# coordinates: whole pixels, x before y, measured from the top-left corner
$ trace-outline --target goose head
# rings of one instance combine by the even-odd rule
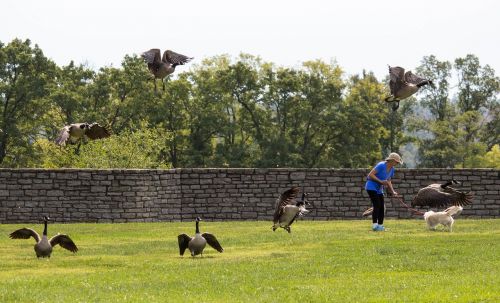
[[[51,220],[49,216],[43,216],[42,219],[44,222],[47,222]]]
[[[301,199],[296,202],[296,206],[301,206],[306,207],[304,206],[309,206],[311,205],[307,200],[308,193],[307,195],[307,193],[303,193]]]

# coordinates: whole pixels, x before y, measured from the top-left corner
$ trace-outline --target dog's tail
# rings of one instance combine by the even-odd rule
[[[450,216],[455,216],[461,214],[463,207],[459,206],[454,206],[450,207],[443,211],[446,213]]]

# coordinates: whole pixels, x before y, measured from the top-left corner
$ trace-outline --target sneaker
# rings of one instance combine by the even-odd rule
[[[378,227],[378,224],[374,223],[372,227],[373,232],[374,231],[377,231]]]
[[[378,225],[376,229],[374,230],[379,231],[385,231],[385,227],[381,225]]]

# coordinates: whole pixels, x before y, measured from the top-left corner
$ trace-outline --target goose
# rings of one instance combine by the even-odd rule
[[[285,191],[284,191],[276,201],[272,228],[274,232],[278,227],[284,228],[288,233],[291,233],[290,225],[294,222],[297,217],[302,216],[310,211],[306,210],[306,205],[311,205],[306,200],[307,193],[302,193],[302,199],[298,201],[295,201],[299,191],[299,187],[293,187]],[[291,203],[295,202],[295,204]]]
[[[472,193],[460,191],[450,186],[450,185],[455,184],[459,184],[461,183],[453,179],[452,180],[443,184],[431,184],[419,190],[417,194],[412,201],[411,205],[412,207],[416,206],[439,207],[444,207],[452,205],[455,206],[462,206],[471,205],[473,197]]]
[[[110,135],[109,131],[104,127],[96,123],[88,124],[90,123],[76,123],[64,126],[61,130],[59,134],[55,141],[56,145],[64,146],[68,143],[73,144],[79,143],[78,148],[80,147],[81,142],[84,138],[88,138],[92,140],[100,139],[109,137]]]
[[[394,67],[389,66],[390,81],[389,86],[390,86],[391,96],[385,98],[385,102],[396,102],[393,106],[393,112],[399,108],[399,103],[400,101],[409,97],[416,93],[420,87],[430,84],[428,85],[434,86],[432,81],[427,79],[422,78],[414,74],[410,71],[405,72],[404,68],[398,66]]]
[[[28,228],[22,228],[15,231],[10,234],[10,239],[27,239],[31,237],[35,239],[36,243],[34,248],[37,258],[41,258],[50,257],[54,246],[59,245],[64,248],[74,253],[78,252],[78,248],[69,236],[64,234],[58,234],[49,239],[47,237],[47,225],[50,218],[46,216],[43,218],[44,222],[44,228],[42,238],[38,233],[32,229]]]
[[[162,79],[174,72],[177,65],[182,65],[189,62],[194,57],[188,57],[184,55],[168,50],[164,51],[162,58],[161,55],[160,49],[151,49],[141,54],[148,66],[149,71],[153,74],[154,78],[153,78],[155,90],[157,92],[156,79]],[[165,86],[163,82],[163,90],[165,90]]]
[[[199,230],[199,222],[203,220],[199,216],[196,219],[196,228],[194,237],[191,237],[186,234],[182,234],[178,235],[178,241],[180,253],[182,257],[187,247],[191,253],[192,258],[193,257],[200,254],[203,255],[203,251],[207,243],[216,250],[221,253],[224,251],[223,249],[214,235],[209,233],[205,233],[201,234]]]

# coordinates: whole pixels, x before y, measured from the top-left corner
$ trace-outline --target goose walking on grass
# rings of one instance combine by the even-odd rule
[[[44,228],[43,232],[42,237],[35,231],[29,228],[22,228],[15,231],[10,234],[10,239],[27,239],[31,237],[35,239],[36,243],[34,248],[37,258],[41,258],[50,257],[54,246],[59,245],[64,248],[74,253],[78,252],[78,248],[69,236],[64,234],[58,234],[49,239],[47,237],[47,226],[50,219],[46,215],[44,218]]]
[[[160,49],[151,49],[143,53],[142,56],[147,64],[149,70],[154,76],[153,80],[154,82],[155,92],[157,92],[156,79],[162,79],[174,72],[177,65],[182,65],[194,59],[167,49],[163,54],[162,58]],[[165,90],[165,86],[163,82],[163,90]]]
[[[190,250],[192,258],[193,257],[200,254],[203,255],[203,251],[207,243],[216,250],[221,253],[224,251],[223,249],[214,235],[209,233],[205,233],[201,234],[199,230],[199,222],[203,220],[199,216],[196,219],[196,228],[194,237],[191,237],[186,234],[179,234],[178,239],[180,254],[182,257],[186,249]]]
[[[394,111],[398,109],[400,101],[409,97],[416,93],[419,89],[421,87],[429,84],[433,87],[432,81],[428,79],[422,78],[414,74],[410,71],[405,72],[404,68],[398,66],[394,67],[389,66],[390,81],[389,85],[390,87],[391,96],[385,98],[385,102],[396,102],[393,106]]]
[[[453,179],[452,180],[443,184],[431,184],[419,190],[417,194],[414,198],[411,204],[412,207],[418,206],[435,207],[433,208],[452,206],[462,206],[471,205],[473,197],[472,193],[460,191],[450,186],[451,184],[460,185],[460,182]]]
[[[280,195],[276,202],[272,228],[274,232],[275,230],[280,227],[285,229],[289,233],[291,233],[290,225],[295,221],[295,219],[309,212],[306,208],[306,205],[310,205],[306,200],[306,195],[304,192],[302,195],[302,199],[299,201],[295,201],[299,191],[299,187],[293,187],[287,190]]]

